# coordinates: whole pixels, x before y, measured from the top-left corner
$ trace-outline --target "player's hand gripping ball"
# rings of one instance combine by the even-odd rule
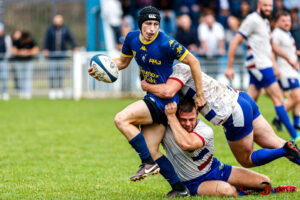
[[[93,56],[91,60],[90,61],[90,67],[91,67],[96,71],[95,74],[96,76],[97,74],[97,80],[102,81],[107,83],[111,83],[116,81],[117,80],[119,75],[119,71],[117,66],[110,57],[107,56],[102,54],[98,54],[94,56]]]

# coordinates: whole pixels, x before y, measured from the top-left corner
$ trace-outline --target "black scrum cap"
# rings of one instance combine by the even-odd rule
[[[148,7],[144,7],[140,12],[138,18],[138,26],[140,30],[142,26],[142,23],[148,20],[155,20],[159,22],[160,22],[160,15],[159,10],[154,7],[150,6],[146,6]]]

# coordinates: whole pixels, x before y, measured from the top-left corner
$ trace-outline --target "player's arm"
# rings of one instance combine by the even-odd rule
[[[271,39],[272,49],[276,54],[277,55],[285,59],[294,69],[299,70],[299,64],[297,60],[293,60],[286,54],[285,53],[279,46],[278,44],[277,44],[272,40]]]
[[[234,60],[237,48],[240,44],[241,43],[243,42],[244,38],[240,33],[237,33],[234,38],[230,43],[228,53],[228,61],[227,68],[225,72],[225,77],[226,75],[227,79],[232,80],[234,77],[234,67],[233,69]]]
[[[176,142],[180,147],[182,149],[186,151],[192,151],[196,149],[200,148],[204,146],[203,142],[197,135],[192,133],[188,133],[181,125],[176,115],[177,108],[177,104],[174,102],[167,104],[165,108],[165,112],[169,122],[170,127],[172,131],[174,138]]]
[[[273,57],[271,57],[273,64],[273,70],[276,78],[280,77],[280,72],[278,68],[276,60],[276,56],[274,52],[272,50],[272,55],[271,56]]]
[[[132,57],[126,56],[126,57],[122,55],[120,57],[116,58],[113,59],[114,63],[117,65],[119,70],[125,69],[130,63],[133,57],[131,56]]]
[[[195,103],[197,108],[200,107],[204,106],[206,103],[206,99],[204,95],[202,80],[202,74],[201,70],[200,63],[196,57],[194,56],[189,52],[181,62],[190,66],[191,72],[195,83],[196,91]]]
[[[141,86],[143,90],[151,93],[155,95],[160,98],[168,99],[173,97],[182,87],[181,83],[176,80],[172,79],[168,79],[166,83],[162,84],[153,84],[147,83],[144,79],[141,83]]]

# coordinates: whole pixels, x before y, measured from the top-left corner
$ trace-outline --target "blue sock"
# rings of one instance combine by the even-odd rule
[[[260,166],[268,163],[272,161],[281,157],[288,156],[288,154],[284,148],[282,147],[283,148],[273,149],[261,149],[253,152],[251,156],[252,163],[257,166]]]
[[[294,127],[300,127],[300,123],[299,125],[300,120],[300,116],[298,115],[293,115]]]
[[[293,158],[289,159],[290,161],[295,163],[300,166],[300,159],[299,158],[291,157]]]
[[[141,131],[139,134],[129,141],[129,142],[134,149],[135,149],[144,164],[144,161],[152,157],[147,146],[146,142],[142,133]]]
[[[295,138],[297,134],[296,130],[295,129],[292,125],[290,121],[287,113],[283,105],[279,106],[276,106],[275,108],[277,115],[282,123],[283,123],[288,130],[292,138]]]
[[[164,178],[168,181],[171,186],[179,182],[180,182],[180,180],[177,175],[173,166],[169,160],[164,155],[162,156],[156,160],[154,161],[159,165],[160,169],[160,172]]]

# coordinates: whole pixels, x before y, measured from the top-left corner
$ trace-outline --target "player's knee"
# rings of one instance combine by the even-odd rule
[[[295,103],[299,103],[300,101],[300,94],[296,93],[298,94],[291,94],[291,99],[290,97],[289,101],[293,101]]]
[[[262,188],[263,190],[263,188],[272,187],[272,183],[270,178],[269,177],[265,175],[261,175],[261,183],[260,184]]]
[[[126,116],[121,112],[117,113],[114,119],[114,122],[117,128],[120,129],[124,126],[126,120]]]
[[[226,184],[223,185],[217,190],[218,196],[231,197],[235,197],[237,196],[237,192],[235,187],[229,184],[224,185]]]
[[[239,160],[239,163],[245,168],[251,168],[256,166],[251,162],[251,160],[250,159],[246,159],[244,160]]]

